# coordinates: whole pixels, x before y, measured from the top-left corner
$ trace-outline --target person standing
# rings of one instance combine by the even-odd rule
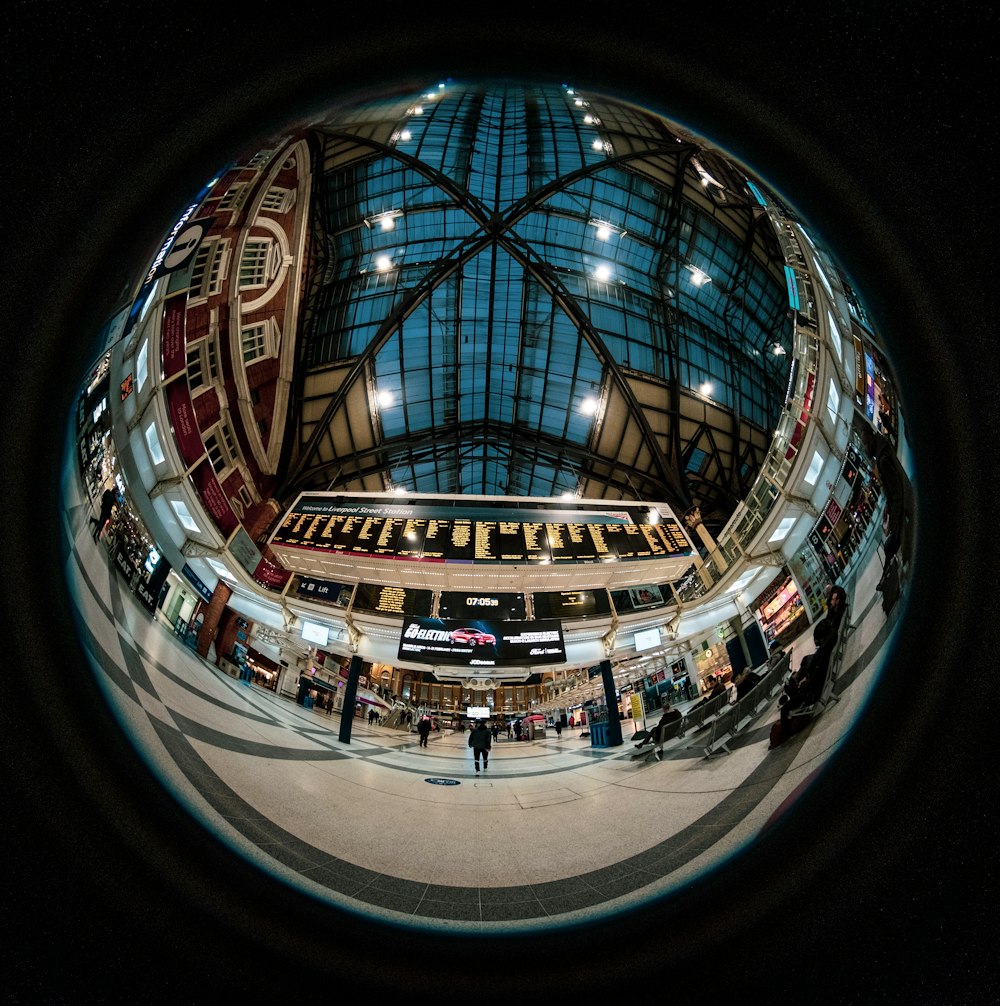
[[[560,718],[556,717],[554,721],[554,726],[557,737],[557,739],[561,738],[562,726]]]
[[[417,727],[417,731],[419,735],[419,747],[428,747],[428,738],[431,728],[431,721],[429,716],[425,715],[420,718]]]
[[[101,533],[111,516],[114,507],[116,503],[116,496],[114,491],[109,485],[104,491],[102,496],[101,503],[100,512],[98,517],[90,516],[90,522],[95,525],[92,536],[95,542],[100,538]]]
[[[498,738],[499,732],[499,725],[495,720],[492,724],[491,733],[493,741],[496,742]]]
[[[478,720],[475,726],[469,733],[468,746],[473,749],[476,774],[480,771],[480,758],[482,758],[484,771],[488,766],[488,758],[492,742],[491,732],[483,720]]]

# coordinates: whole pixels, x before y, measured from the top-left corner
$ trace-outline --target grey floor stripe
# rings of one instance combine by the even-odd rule
[[[606,867],[550,884],[492,888],[476,888],[416,884],[344,862],[300,840],[254,809],[217,776],[192,746],[184,731],[189,728],[207,736],[208,742],[240,751],[243,743],[180,718],[182,729],[171,728],[150,716],[151,723],[170,755],[192,785],[237,831],[286,866],[314,882],[376,908],[427,919],[482,922],[517,922],[549,917],[579,910],[599,908],[610,899],[626,896],[659,881],[713,846],[759,803],[765,794],[781,779],[808,733],[808,728],[774,752],[739,787],[691,825],[644,852]],[[317,761],[324,753],[296,752],[294,756]]]
[[[194,739],[218,748],[261,757],[313,761],[349,758],[350,754],[327,747],[304,750],[233,737],[171,710],[176,727],[147,716],[170,757],[195,789],[233,828],[280,863],[330,891],[400,915],[429,920],[516,924],[601,907],[612,899],[627,896],[664,879],[715,845],[754,809],[787,771],[811,730],[811,725],[767,756],[740,785],[696,821],[643,852],[606,867],[551,883],[497,888],[456,887],[415,882],[383,874],[343,861],[297,838],[251,806],[212,770],[191,744]],[[155,697],[142,654],[119,633],[127,671],[120,670],[86,625],[80,627],[94,661],[117,687],[138,703],[137,685]],[[838,695],[850,686],[889,637],[897,619],[890,616],[861,656],[837,679]],[[214,704],[250,719],[282,726],[276,719],[246,713],[198,690],[152,659],[157,669]],[[108,565],[111,611],[117,624],[124,624],[124,604],[117,571]],[[574,751],[585,760],[622,756],[621,748]],[[82,563],[80,569],[98,604],[107,609]],[[744,743],[761,738],[766,726],[746,732]],[[565,769],[522,774],[527,775],[554,774]],[[701,757],[675,751],[674,756]],[[893,614],[898,616],[902,598]]]

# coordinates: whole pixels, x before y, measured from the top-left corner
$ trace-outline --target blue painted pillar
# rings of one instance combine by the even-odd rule
[[[623,742],[621,724],[618,714],[618,701],[616,697],[613,673],[611,664],[609,660],[603,660],[600,665],[608,713],[607,734],[608,746],[621,746]]]
[[[355,655],[351,659],[347,681],[344,687],[343,705],[341,711],[339,738],[341,742],[349,744],[352,732],[358,684],[363,662],[360,656]]]

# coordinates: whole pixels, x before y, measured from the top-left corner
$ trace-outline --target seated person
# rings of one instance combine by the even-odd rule
[[[657,733],[671,724],[677,722],[682,718],[681,713],[670,706],[669,702],[664,702],[663,707],[662,714],[659,720],[651,730],[638,732],[634,739],[639,739],[640,743],[635,746],[642,747],[653,740],[656,736],[661,735]]]
[[[741,699],[752,690],[759,680],[758,676],[748,667],[745,667],[734,679],[733,683],[736,689],[736,695],[737,701]]]
[[[847,605],[847,594],[844,588],[838,585],[830,588],[827,598],[827,615],[815,625],[813,636],[814,640],[818,648],[835,644]]]
[[[814,704],[819,698],[826,678],[830,660],[835,650],[843,617],[847,607],[847,595],[843,587],[834,586],[829,593],[827,615],[815,627],[813,637],[817,647],[814,653],[804,657],[799,669],[792,673],[785,685],[784,692],[780,700],[782,718],[787,720],[791,708]]]
[[[710,699],[716,697],[717,695],[724,694],[728,691],[727,685],[723,681],[721,675],[714,676],[714,681],[707,697]]]

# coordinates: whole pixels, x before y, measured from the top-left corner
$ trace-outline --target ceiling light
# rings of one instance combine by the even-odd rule
[[[786,351],[784,347],[779,343],[775,342],[772,348],[772,353],[775,355],[786,355]]]
[[[598,226],[597,231],[597,237],[601,240],[608,240],[611,235],[611,229],[606,225],[603,224]]]
[[[585,102],[581,99],[577,98],[574,103],[577,107],[583,107]]]
[[[389,231],[394,229],[395,225],[395,217],[390,213],[382,215],[379,219],[380,228],[384,231]]]
[[[375,264],[378,271],[383,272],[390,270],[393,265],[392,259],[386,255],[379,255],[375,260]]]
[[[693,266],[688,266],[689,269],[692,275],[692,281],[694,285],[700,287],[710,282],[711,282],[711,277],[701,269]]]
[[[600,151],[604,149],[604,143],[599,137],[592,142],[592,148],[596,151]]]
[[[699,389],[700,393],[706,396],[710,395],[713,389],[713,384],[707,381],[700,384]]]
[[[387,389],[383,389],[377,393],[377,401],[382,408],[387,408],[393,405],[395,400],[393,393]]]
[[[592,416],[597,412],[598,406],[598,400],[590,395],[581,401],[580,410],[584,415]]]
[[[423,107],[420,105],[416,105],[413,110],[413,114],[418,116],[423,114]]]
[[[412,133],[407,129],[403,129],[399,134],[399,139],[404,142],[409,141],[412,137]]]
[[[606,282],[610,280],[612,273],[611,267],[606,264],[600,264],[595,268],[593,276],[600,282]]]

